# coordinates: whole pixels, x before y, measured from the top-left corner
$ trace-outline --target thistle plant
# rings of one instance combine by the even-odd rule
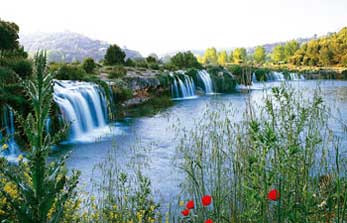
[[[66,130],[66,126],[61,130],[53,135],[45,132],[45,120],[48,116],[52,105],[53,79],[53,75],[46,73],[46,54],[43,52],[38,52],[35,56],[34,76],[33,80],[23,81],[24,89],[31,106],[32,110],[26,118],[16,113],[19,123],[23,129],[28,142],[29,151],[23,156],[18,157],[18,165],[9,164],[5,159],[1,159],[1,166],[0,173],[3,178],[0,186],[4,188],[1,192],[2,197],[5,197],[13,213],[13,222],[32,223],[61,222],[64,211],[64,206],[68,200],[76,196],[75,189],[77,185],[79,176],[79,172],[73,170],[71,175],[68,175],[65,163],[68,155],[57,161],[48,162],[48,156],[52,146],[59,142],[62,138]]]

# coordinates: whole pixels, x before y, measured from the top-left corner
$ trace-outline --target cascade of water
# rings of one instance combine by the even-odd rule
[[[283,73],[279,72],[271,72],[270,74],[266,74],[267,80],[272,81],[285,81],[285,79]]]
[[[252,75],[252,82],[254,83],[258,82],[256,76],[254,72]]]
[[[300,79],[303,80],[305,80],[305,77],[302,75],[300,75]]]
[[[50,132],[51,121],[50,117],[47,117],[45,121],[45,128],[46,134],[49,134]]]
[[[200,70],[199,72],[198,70],[198,75],[201,80],[202,81],[204,85],[204,89],[206,94],[210,94],[213,93],[213,86],[211,78],[209,73],[205,70]]]
[[[107,117],[107,105],[106,98],[104,93],[99,86],[93,83],[69,81],[56,81],[54,87],[54,93],[53,98],[59,107],[64,120],[70,124],[70,140],[73,140],[79,138],[85,134],[97,128],[106,126],[108,120]]]
[[[295,81],[300,79],[299,78],[299,77],[297,73],[290,73],[289,76],[290,74],[290,79]]]
[[[173,79],[173,84],[172,82],[171,88],[172,96],[175,98],[186,98],[195,96],[195,85],[193,79],[189,76],[185,74],[181,73],[182,74],[176,75],[171,73],[170,75]]]
[[[3,143],[7,145],[2,150],[0,147],[0,156],[4,156],[8,158],[9,159],[16,158],[20,153],[20,151],[14,137],[15,132],[14,119],[14,115],[12,110],[7,106],[3,106],[3,121],[1,129],[5,130],[5,136],[2,135],[1,130],[0,133],[0,142],[4,141]]]

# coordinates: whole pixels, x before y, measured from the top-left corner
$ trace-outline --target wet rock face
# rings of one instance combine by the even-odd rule
[[[127,82],[129,88],[135,92],[144,89],[155,89],[159,87],[160,86],[160,82],[158,78],[154,76],[128,76],[123,79]]]

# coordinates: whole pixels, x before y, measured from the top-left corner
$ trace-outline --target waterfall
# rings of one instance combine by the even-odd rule
[[[295,81],[300,80],[298,74],[296,73],[290,73],[289,76],[290,74],[290,79]]]
[[[204,89],[206,94],[212,94],[213,92],[213,86],[211,78],[209,73],[205,70],[200,70],[199,72],[198,70],[198,75],[201,80],[202,81],[204,85]]]
[[[9,160],[16,160],[17,157],[20,153],[19,147],[15,141],[14,134],[15,134],[14,117],[13,111],[7,106],[3,106],[3,111],[2,126],[0,130],[5,130],[5,134],[3,137],[2,132],[3,131],[0,131],[0,137],[1,147],[4,143],[8,147],[5,149],[0,148],[0,156],[4,156],[5,157]]]
[[[105,95],[98,85],[93,83],[72,81],[56,81],[54,87],[54,93],[53,98],[59,107],[63,118],[67,122],[71,125],[69,139],[73,142],[82,138],[92,131],[98,128],[105,127],[107,123],[107,104]]]
[[[252,82],[254,83],[258,82],[256,76],[254,72],[252,75]]]
[[[195,85],[193,79],[189,76],[181,72],[178,74],[176,74],[170,73],[170,75],[173,79],[173,83],[171,86],[171,92],[173,97],[176,98],[185,98],[194,97],[195,95]]]
[[[269,73],[271,74],[266,74],[267,80],[270,81],[285,81],[285,79],[283,73],[279,72],[274,72],[276,71]]]

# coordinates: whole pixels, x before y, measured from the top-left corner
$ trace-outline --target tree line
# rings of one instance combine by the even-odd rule
[[[196,57],[201,64],[225,65],[229,63],[240,64],[249,62],[260,65],[268,63],[273,64],[290,64],[298,66],[347,66],[347,26],[336,33],[331,33],[325,36],[319,38],[315,38],[307,42],[301,44],[295,40],[291,40],[285,43],[276,45],[271,52],[266,52],[265,46],[257,46],[252,53],[245,48],[237,48],[228,52],[225,50],[217,51],[214,47],[206,49],[204,55]]]

